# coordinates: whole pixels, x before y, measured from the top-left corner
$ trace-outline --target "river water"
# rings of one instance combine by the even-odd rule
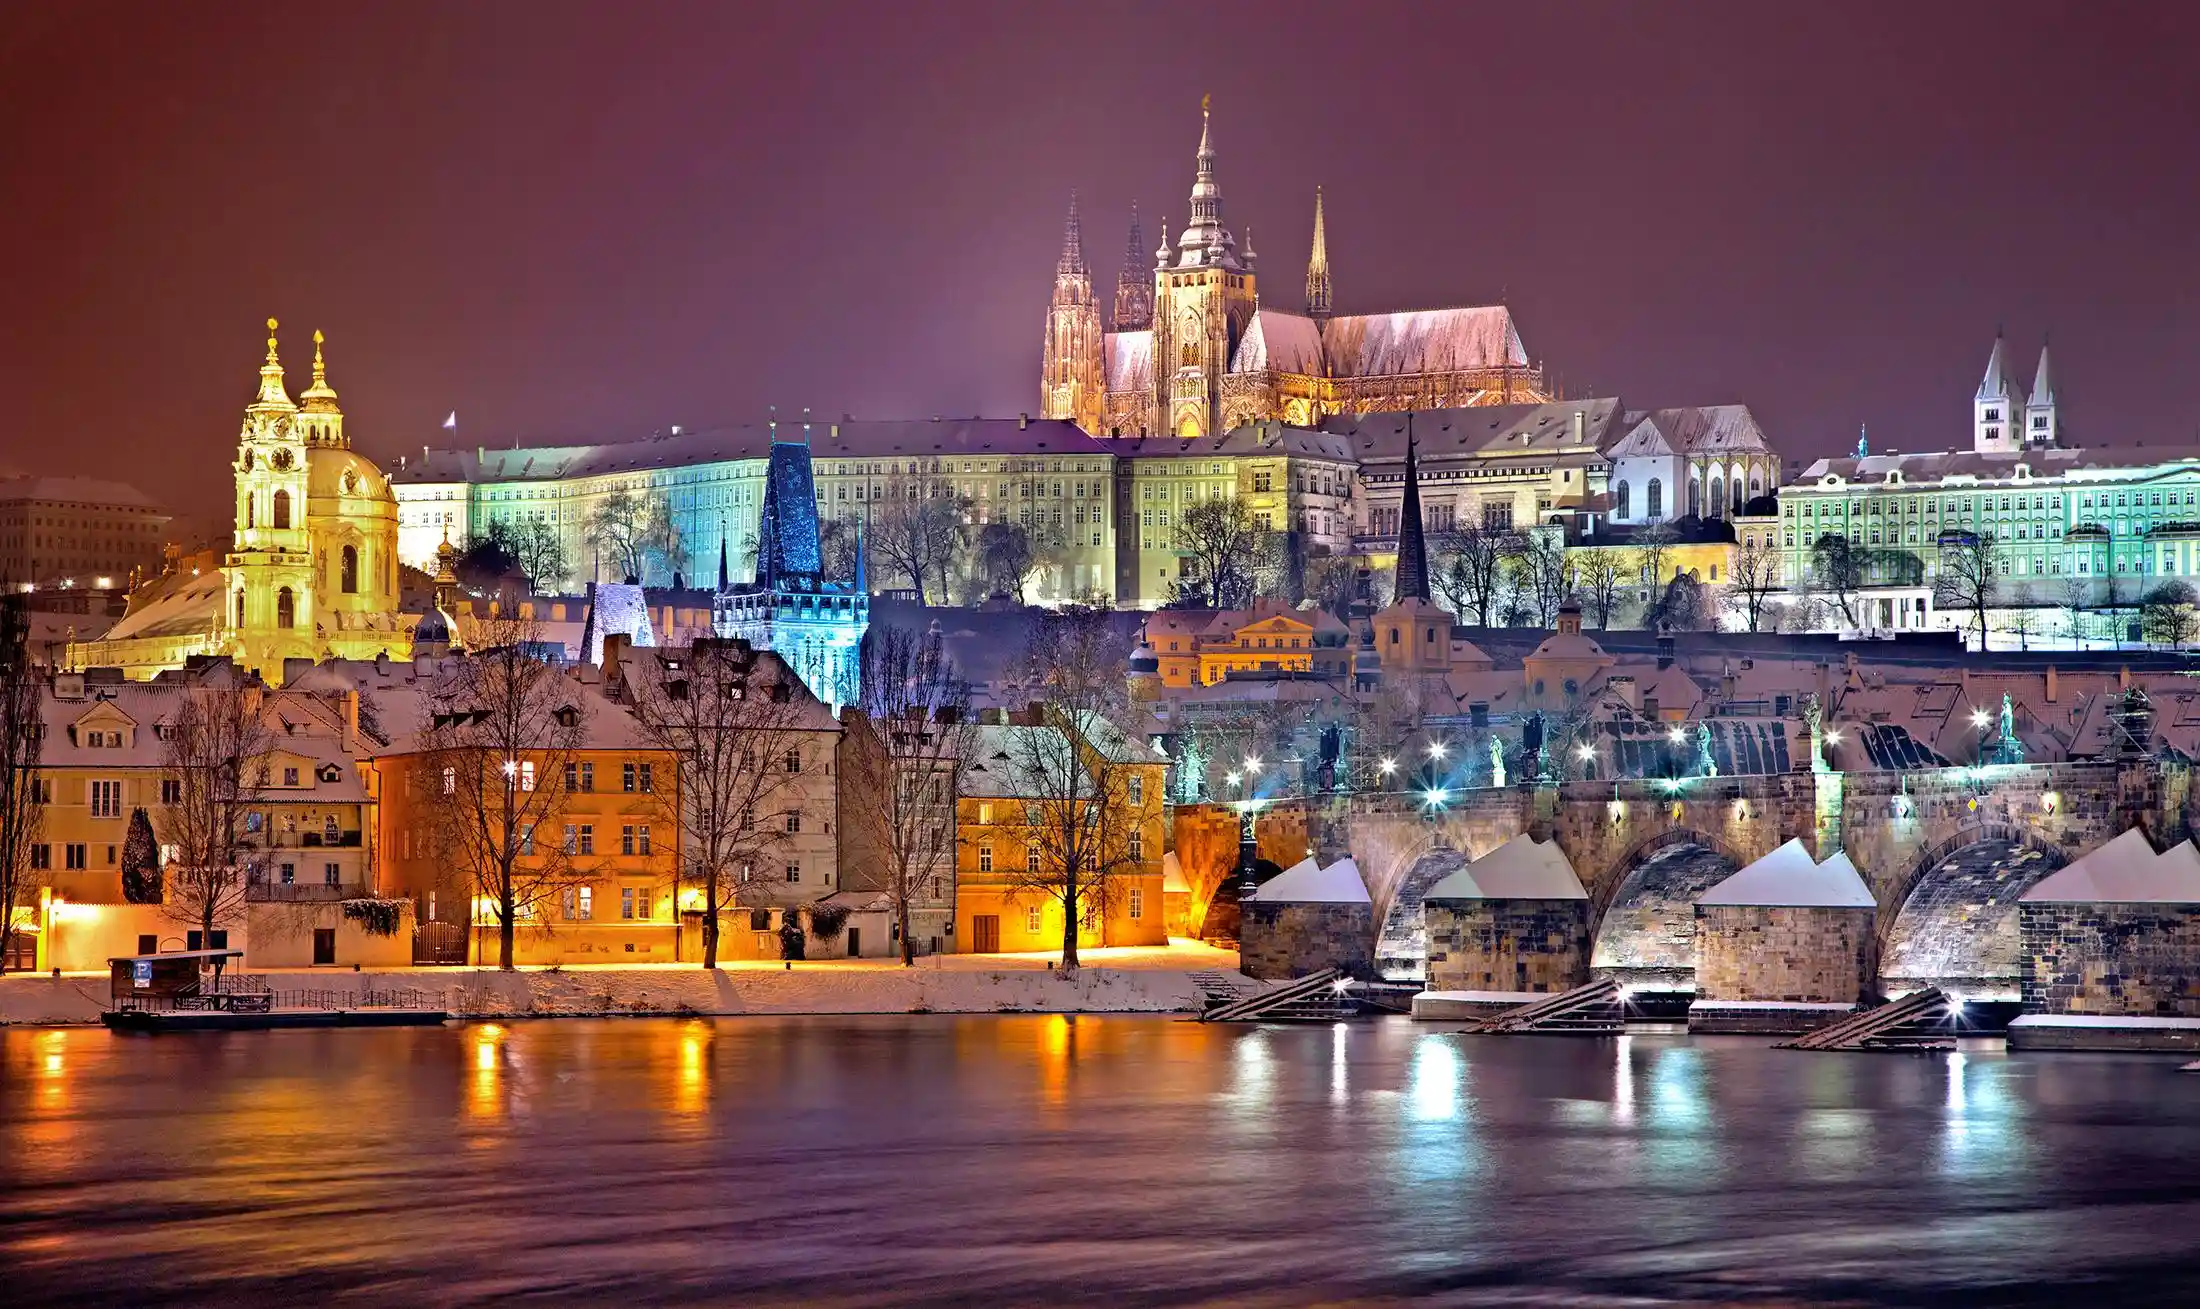
[[[994,1016],[549,1022],[418,1029],[117,1038],[98,1030],[0,1031],[0,1301],[9,1304],[282,1304],[1063,1303],[1405,1301],[1465,1304],[1667,1302],[2032,1304],[2200,1302],[2200,1077],[2143,1056],[1849,1055],[1773,1051],[1760,1041],[1643,1034],[1617,1039],[1467,1037],[1393,1020],[1326,1027],[1210,1027],[1158,1018]]]

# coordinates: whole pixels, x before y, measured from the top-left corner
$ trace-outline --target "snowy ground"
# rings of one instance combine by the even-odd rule
[[[692,965],[588,966],[521,970],[513,973],[461,968],[414,968],[376,971],[308,970],[263,973],[271,989],[347,992],[421,991],[423,1003],[461,1013],[499,1017],[685,1013],[724,1015],[755,1014],[1070,1012],[1178,1012],[1199,1007],[1190,972],[1236,973],[1236,953],[1179,940],[1166,947],[1122,947],[1081,951],[1082,967],[1072,975],[1055,971],[1048,955],[932,955],[910,969],[888,960],[838,960],[796,964],[734,963],[710,973]],[[110,992],[106,974],[0,977],[0,1023],[95,1022]]]

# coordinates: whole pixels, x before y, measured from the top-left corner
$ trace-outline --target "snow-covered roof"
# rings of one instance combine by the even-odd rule
[[[1310,318],[1280,310],[1264,308],[1256,311],[1241,340],[1230,368],[1233,373],[1248,373],[1266,370],[1317,377],[1323,373],[1321,329]]]
[[[1837,853],[1823,863],[1816,863],[1799,839],[1791,839],[1769,854],[1747,866],[1705,892],[1696,902],[1701,905],[1855,908],[1875,908],[1877,902],[1845,853]]]
[[[1371,899],[1355,864],[1348,858],[1323,869],[1313,857],[1309,856],[1260,886],[1250,897],[1265,903],[1319,903],[1370,904]]]
[[[1106,389],[1110,391],[1143,391],[1150,385],[1153,335],[1150,330],[1108,332],[1104,336],[1106,377]]]
[[[1508,309],[1502,305],[1340,316],[1328,320],[1320,334],[1332,376],[1367,377],[1434,373],[1528,365],[1527,355]]]
[[[2035,885],[2020,898],[2027,903],[2200,903],[2200,853],[2188,839],[2157,855],[2142,831],[2133,827]]]
[[[1424,900],[1476,899],[1586,900],[1583,885],[1556,841],[1538,842],[1523,833],[1510,839],[1496,849],[1436,883],[1424,895]]]

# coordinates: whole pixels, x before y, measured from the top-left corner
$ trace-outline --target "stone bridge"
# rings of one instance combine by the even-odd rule
[[[1405,793],[1286,803],[1260,818],[1262,853],[1286,866],[1313,848],[1324,861],[1353,856],[1375,901],[1378,967],[1393,977],[1418,977],[1425,952],[1419,897],[1442,876],[1522,832],[1558,841],[1591,897],[1592,967],[1646,979],[1693,969],[1694,898],[1739,867],[1798,837],[1822,860],[1844,849],[1878,899],[1876,969],[1879,977],[2015,990],[2021,967],[2016,900],[2046,874],[2131,827],[2142,828],[2158,847],[2191,834],[2191,777],[2185,764],[2146,759],[1881,773],[1792,773],[1692,779],[1583,782],[1467,791],[1438,807]],[[1281,843],[1269,852],[1271,823]]]

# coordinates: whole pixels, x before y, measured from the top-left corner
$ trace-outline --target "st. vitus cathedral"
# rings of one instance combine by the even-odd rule
[[[1557,399],[1539,364],[1530,362],[1510,312],[1505,306],[1462,307],[1357,315],[1334,314],[1321,196],[1318,190],[1302,313],[1262,303],[1250,235],[1242,246],[1223,223],[1211,131],[1205,103],[1189,222],[1178,237],[1154,249],[1151,281],[1141,273],[1147,257],[1134,205],[1124,268],[1116,286],[1110,330],[1104,330],[1083,250],[1077,201],[1072,202],[1046,323],[1041,404],[1045,417],[1071,420],[1095,436],[1208,435],[1267,418],[1308,427],[1327,415],[1541,402]]]

